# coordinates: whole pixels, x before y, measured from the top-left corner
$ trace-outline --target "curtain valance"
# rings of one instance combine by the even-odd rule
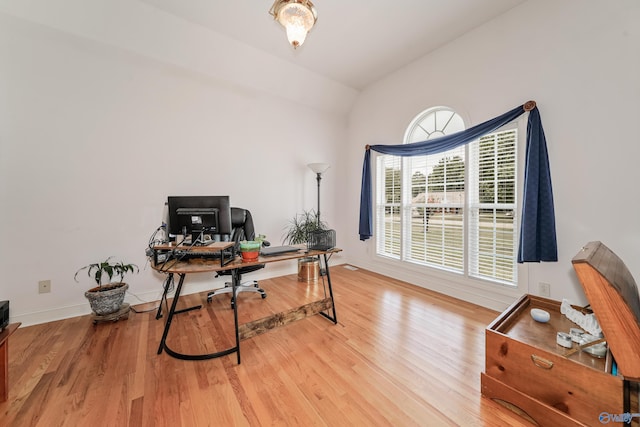
[[[498,129],[528,111],[527,138],[525,176],[518,257],[518,262],[557,261],[557,248],[552,188],[546,141],[538,109],[532,100],[497,117],[463,131],[431,140],[408,144],[392,145],[376,145],[366,146],[362,172],[359,231],[361,241],[372,237],[372,199],[370,154],[371,150],[384,154],[400,156],[411,156],[437,154],[464,145]]]

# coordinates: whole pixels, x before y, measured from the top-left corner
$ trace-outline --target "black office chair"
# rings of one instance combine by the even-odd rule
[[[255,231],[251,213],[247,210],[242,208],[232,207],[231,211],[232,231],[231,240],[235,242],[236,249],[236,253],[239,253],[240,242],[244,240],[253,240],[255,237]],[[266,298],[267,294],[258,284],[256,280],[242,282],[242,275],[259,270],[265,267],[265,264],[247,266],[238,268],[240,285],[236,287],[236,295],[232,296],[231,301],[231,307],[234,307],[237,294],[243,292],[253,292],[261,294],[262,298]],[[224,287],[207,293],[207,301],[210,302],[213,296],[223,294],[232,293],[232,286],[231,282],[226,282]],[[216,277],[223,276],[232,276],[233,270],[226,270],[217,273]],[[268,246],[269,242],[263,242],[263,246]]]

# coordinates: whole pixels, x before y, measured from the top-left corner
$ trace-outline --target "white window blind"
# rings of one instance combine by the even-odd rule
[[[408,187],[410,191],[406,198],[405,221],[404,236],[406,260],[463,272],[464,263],[464,241],[463,234],[465,194],[465,148],[461,147],[441,154],[408,158],[407,163],[410,178]]]
[[[472,163],[470,164],[469,237],[469,274],[474,277],[487,278],[514,285],[517,280],[516,255],[517,242],[516,221],[516,189],[517,129],[512,129],[485,136],[470,145]]]
[[[517,241],[517,155],[518,135],[515,127],[484,136],[474,143],[439,154],[404,158],[387,155],[378,155],[376,173],[376,254],[407,262],[443,269],[467,276],[513,286],[517,285],[517,265],[516,261]],[[422,141],[464,130],[464,124],[459,115],[444,106],[424,111],[410,124],[405,135],[405,143]]]
[[[376,211],[377,241],[377,254],[399,259],[401,255],[401,223],[402,181],[401,158],[396,156],[390,156],[384,155],[377,158],[377,195]]]

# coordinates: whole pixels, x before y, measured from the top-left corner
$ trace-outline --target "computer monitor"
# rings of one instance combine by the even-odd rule
[[[232,230],[229,196],[168,196],[168,231],[170,239],[182,234],[186,239],[190,235],[192,244],[203,244],[213,241],[228,241]]]

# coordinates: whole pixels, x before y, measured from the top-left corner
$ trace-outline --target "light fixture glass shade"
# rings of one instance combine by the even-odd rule
[[[317,15],[314,7],[310,0],[276,0],[271,9],[270,12],[279,23],[286,29],[287,37],[291,45],[295,48],[302,45],[306,39],[307,33],[311,30],[317,19]]]
[[[313,172],[317,174],[321,174],[325,172],[330,166],[329,164],[325,163],[311,163],[307,165]]]

